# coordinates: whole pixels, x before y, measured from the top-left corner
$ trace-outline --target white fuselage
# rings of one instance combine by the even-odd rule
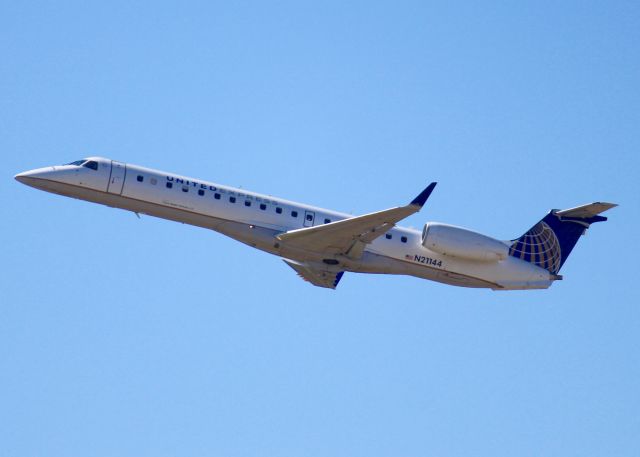
[[[16,175],[16,179],[31,186],[54,193],[202,227],[214,230],[251,246],[284,258],[302,262],[326,262],[326,254],[290,247],[278,241],[276,236],[287,231],[329,223],[353,217],[347,214],[311,206],[231,187],[102,158],[90,158],[98,164],[97,169],[69,165],[44,168]],[[384,235],[367,244],[364,253],[356,259],[345,256],[334,256],[335,264],[326,267],[351,272],[410,275],[458,286],[491,288],[498,290],[547,288],[552,282],[549,272],[535,265],[514,257],[508,257],[500,261],[484,262],[466,260],[433,252],[422,245],[421,231],[395,226]]]

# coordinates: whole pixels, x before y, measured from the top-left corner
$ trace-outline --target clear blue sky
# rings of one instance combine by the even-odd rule
[[[387,2],[1,2],[0,8],[0,134],[3,208],[0,325],[0,456],[541,456],[640,456],[640,326],[637,240],[640,221],[640,4],[636,2]],[[441,183],[422,212],[405,221],[415,227],[434,219],[465,226],[502,238],[517,237],[551,209],[601,200],[620,203],[580,243],[562,270],[565,280],[544,291],[502,293],[455,288],[413,278],[346,274],[336,292],[315,288],[301,280],[280,260],[205,230],[39,192],[11,179],[18,171],[75,160],[88,155],[100,155],[357,214],[406,203],[433,179]]]

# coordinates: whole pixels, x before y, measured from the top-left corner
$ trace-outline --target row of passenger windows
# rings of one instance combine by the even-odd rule
[[[264,211],[267,209],[267,205],[261,202],[259,205],[260,210]],[[278,215],[283,213],[283,208],[276,206],[275,211]],[[291,217],[298,218],[298,211],[292,209],[291,213]],[[307,221],[312,222],[314,218],[314,216],[308,213],[306,216]],[[253,203],[249,200],[244,200],[244,206],[251,207]],[[205,196],[205,189],[198,189],[198,196]],[[236,203],[236,196],[229,196],[229,203]],[[214,199],[219,200],[221,199],[221,194],[217,192],[214,192]],[[141,175],[137,175],[137,182],[143,182],[145,178]],[[173,188],[173,182],[166,182],[166,187],[170,189]],[[400,239],[402,243],[407,243],[407,236],[401,236]],[[190,187],[183,185],[181,190],[184,192],[188,192]],[[393,235],[388,232],[385,236],[386,239],[392,239]],[[325,218],[323,223],[327,224],[332,222],[331,219]],[[157,184],[157,180],[155,178],[151,178],[151,182],[153,185]]]
[[[214,199],[219,200],[223,197],[219,192],[214,192]],[[261,202],[259,205],[260,210],[265,211],[267,210],[267,205]],[[235,196],[229,196],[228,201],[231,203],[236,203],[237,200]],[[248,200],[244,200],[244,206],[248,207],[252,207],[252,201]],[[278,214],[282,214],[284,209],[280,207],[276,207],[274,211]],[[291,217],[298,218],[298,211],[292,210],[290,214]],[[205,189],[198,189],[198,196],[205,196]],[[139,182],[143,182],[145,177],[141,175],[137,175],[136,180]],[[181,190],[185,193],[189,191],[189,187],[184,185],[183,185]],[[310,214],[307,214],[306,219],[311,222],[314,218],[314,216]],[[166,182],[166,187],[170,189],[173,188],[173,182]],[[151,183],[155,185],[157,182],[156,178],[151,178]],[[325,218],[324,223],[326,224],[331,222],[331,219]]]

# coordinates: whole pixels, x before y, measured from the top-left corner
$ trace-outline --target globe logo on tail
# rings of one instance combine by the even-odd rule
[[[513,242],[510,248],[509,254],[514,257],[533,263],[555,274],[559,271],[561,264],[561,251],[560,244],[556,235],[549,225],[542,221],[537,224],[521,237]]]

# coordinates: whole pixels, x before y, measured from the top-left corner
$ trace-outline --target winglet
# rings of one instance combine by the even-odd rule
[[[411,205],[415,205],[421,207],[424,205],[427,200],[437,184],[437,182],[433,182],[425,188],[413,201],[412,199]]]

